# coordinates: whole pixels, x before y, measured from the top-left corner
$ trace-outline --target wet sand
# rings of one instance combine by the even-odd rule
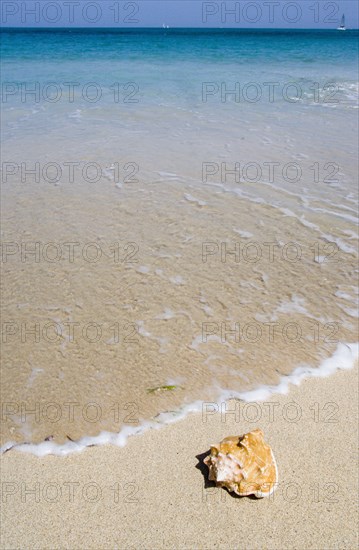
[[[139,183],[118,189],[111,183],[102,187],[18,185],[6,187],[3,226],[6,243],[2,268],[3,299],[2,322],[2,400],[4,408],[1,443],[40,442],[51,436],[57,442],[97,435],[104,430],[119,432],[124,425],[134,426],[165,411],[173,411],[196,400],[215,399],[223,390],[246,391],[262,384],[278,384],[281,375],[289,374],[299,365],[317,366],[334,352],[339,342],[354,342],[357,334],[354,281],[356,265],[356,242],[347,238],[344,250],[334,243],[354,226],[350,220],[337,218],[336,227],[331,226],[331,216],[312,215],[318,230],[310,225],[310,212],[304,217],[289,215],[286,209],[270,204],[253,202],[223,190],[202,185],[198,190],[183,182],[153,183],[144,185]],[[148,390],[167,385],[176,386],[173,391],[152,393]],[[285,204],[300,213],[300,198]],[[259,186],[258,194],[265,192],[265,186]]]

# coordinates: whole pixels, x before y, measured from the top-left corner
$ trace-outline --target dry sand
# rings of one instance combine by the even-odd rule
[[[210,414],[205,422],[202,414],[193,414],[178,423],[131,438],[126,447],[92,447],[81,453],[63,457],[50,456],[41,458],[11,450],[2,456],[2,548],[120,548],[168,548],[310,549],[357,549],[358,437],[357,380],[358,368],[351,371],[341,371],[327,379],[311,379],[294,388],[285,396],[274,395],[270,402],[258,404],[258,409],[239,403],[240,422],[232,415],[223,418],[219,413]],[[273,497],[262,499],[233,497],[224,490],[207,483],[207,469],[202,465],[198,467],[210,445],[226,436],[251,430],[256,426],[261,427],[273,449],[279,466],[280,483]],[[263,415],[257,422],[251,422],[248,416]],[[274,419],[268,418],[272,406]],[[37,495],[26,491],[38,489]],[[235,407],[233,400],[227,407]]]

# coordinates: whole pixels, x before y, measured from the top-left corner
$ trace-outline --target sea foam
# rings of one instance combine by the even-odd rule
[[[52,441],[46,441],[36,444],[8,442],[1,447],[0,451],[3,453],[13,448],[21,452],[28,453],[41,457],[52,454],[52,455],[63,456],[82,451],[87,447],[111,444],[120,447],[124,447],[131,436],[142,434],[151,429],[158,429],[165,425],[184,419],[189,413],[202,411],[203,401],[198,400],[175,411],[169,411],[158,414],[154,419],[145,421],[139,426],[124,426],[119,433],[104,431],[97,436],[86,436],[76,441],[69,441],[63,444],[58,444]],[[278,385],[263,385],[254,390],[243,392],[232,392],[228,390],[220,390],[220,396],[221,400],[236,398],[246,402],[255,402],[268,400],[274,394],[287,394],[291,385],[299,385],[303,380],[311,378],[325,378],[340,370],[347,370],[353,368],[359,356],[359,343],[340,343],[332,356],[324,360],[318,368],[314,368],[308,365],[297,367],[290,375],[281,377]]]

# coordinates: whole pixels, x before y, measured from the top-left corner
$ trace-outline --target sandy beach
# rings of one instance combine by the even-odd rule
[[[124,449],[112,446],[95,447],[64,457],[49,456],[42,458],[12,450],[2,455],[2,548],[160,548],[321,549],[352,549],[357,547],[357,493],[358,489],[357,460],[357,396],[358,368],[348,371],[340,371],[329,378],[305,380],[300,387],[292,387],[288,395],[275,395],[267,402],[253,404],[237,403],[237,415],[220,413],[221,405],[207,405],[205,412],[190,415],[177,423],[130,438]],[[207,481],[207,469],[202,462],[211,444],[219,441],[225,436],[249,431],[257,426],[262,429],[275,454],[279,470],[279,485],[273,496],[265,499],[235,497]],[[236,402],[226,404],[227,411],[235,410]]]
[[[317,29],[292,25],[236,28],[169,26],[166,17],[153,27],[142,20],[138,26],[56,25],[52,27],[15,26],[1,30],[1,69],[5,85],[2,104],[1,266],[1,422],[0,427],[1,497],[1,549],[96,549],[351,550],[358,547],[358,364],[358,219],[358,34],[354,15],[348,18],[348,31],[339,33],[332,23]],[[280,476],[275,493],[267,498],[238,497],[210,482],[204,461],[212,444],[259,428],[273,451]],[[263,456],[268,459],[259,476],[275,479],[276,471],[269,447],[263,445],[253,461],[239,454],[248,440],[260,445],[260,431],[234,449],[237,470],[247,482]],[[200,18],[202,2],[154,2],[140,2],[144,14],[159,3]],[[226,473],[236,470],[227,452]],[[111,4],[79,1],[90,6]]]

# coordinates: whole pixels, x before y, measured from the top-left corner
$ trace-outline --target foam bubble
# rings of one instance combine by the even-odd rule
[[[175,316],[174,312],[171,309],[167,308],[166,307],[163,313],[156,316],[155,319],[162,320],[168,320],[174,318]]]
[[[253,234],[247,231],[245,231],[235,228],[233,228],[233,231],[238,234],[243,238],[252,238],[253,236]]]
[[[184,285],[185,283],[185,282],[182,277],[183,276],[178,275],[177,276],[171,277],[169,278],[170,282],[171,282],[176,285]]]
[[[281,313],[293,313],[295,312],[306,315],[310,315],[305,307],[305,299],[296,295],[293,295],[290,302],[281,302],[280,306],[276,308],[276,312]]]
[[[190,194],[186,193],[187,194],[184,194],[185,199],[190,202],[198,204],[200,206],[206,206],[207,203],[206,202],[201,200],[194,197]]]
[[[137,272],[142,274],[146,274],[150,272],[150,268],[147,266],[139,266],[137,270]]]

